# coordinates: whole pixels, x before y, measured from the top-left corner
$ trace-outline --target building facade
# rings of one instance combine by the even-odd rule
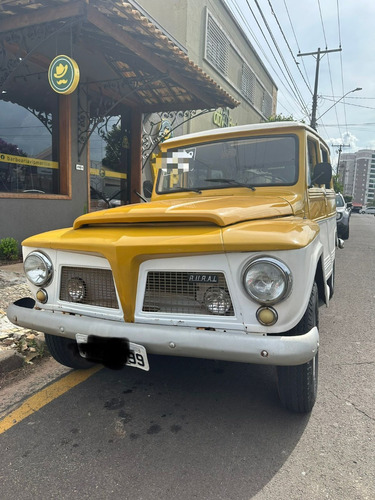
[[[339,181],[344,187],[344,196],[351,196],[354,204],[365,206],[375,203],[375,150],[365,150],[360,150],[355,153],[343,153],[340,158],[340,162],[338,171]]]
[[[240,102],[239,106],[231,110],[224,108],[186,122],[183,128],[184,133],[195,132],[216,127],[254,123],[265,121],[276,113],[277,95],[277,87],[254,48],[227,6],[224,0],[176,0],[168,4],[167,9],[163,0],[138,0],[138,3],[183,46],[192,60]]]

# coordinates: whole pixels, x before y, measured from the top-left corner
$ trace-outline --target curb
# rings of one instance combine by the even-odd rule
[[[29,295],[29,291],[26,282],[23,271],[23,262],[18,262],[13,264],[0,265],[0,289],[2,293],[0,308],[0,376],[21,368],[26,364],[35,362],[39,359],[43,357],[46,350],[44,335],[30,329],[26,329],[13,325],[7,318],[6,311],[9,304],[22,297]],[[15,348],[16,343],[19,346]]]

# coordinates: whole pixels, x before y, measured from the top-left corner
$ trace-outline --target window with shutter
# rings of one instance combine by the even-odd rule
[[[241,85],[241,89],[242,95],[248,99],[252,103],[254,103],[255,89],[255,82],[256,80],[255,75],[247,65],[243,62],[242,68]]]
[[[228,63],[230,43],[226,35],[208,12],[207,15],[206,40],[205,55],[206,59],[224,75],[227,75],[228,71]]]

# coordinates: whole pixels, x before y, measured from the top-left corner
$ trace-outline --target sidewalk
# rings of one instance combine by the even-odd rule
[[[43,334],[30,330],[18,327],[12,324],[8,319],[6,315],[6,310],[9,304],[23,297],[31,296],[24,276],[22,263],[13,264],[0,266],[0,375],[6,373],[22,366],[25,362],[30,363],[34,359],[43,355],[45,348]]]

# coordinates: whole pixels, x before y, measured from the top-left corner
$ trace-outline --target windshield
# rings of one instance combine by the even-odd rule
[[[344,204],[344,200],[341,195],[337,194],[336,197],[336,206],[339,207],[344,207],[345,203]]]
[[[182,191],[198,191],[212,189],[244,186],[253,189],[260,186],[273,186],[292,185],[296,183],[298,178],[298,142],[296,137],[292,135],[286,135],[278,136],[274,135],[266,137],[239,138],[195,145],[183,148],[169,150],[163,154],[156,190],[158,194]]]

